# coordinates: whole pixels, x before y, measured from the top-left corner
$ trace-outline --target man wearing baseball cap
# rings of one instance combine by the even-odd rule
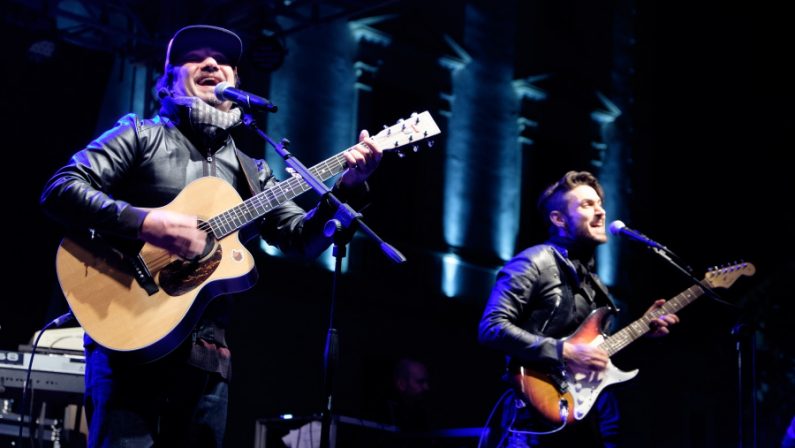
[[[202,263],[214,240],[194,216],[159,208],[171,203],[189,183],[206,175],[224,179],[245,199],[277,183],[265,161],[252,159],[237,149],[229,131],[241,123],[241,111],[233,103],[216,98],[214,91],[219,82],[237,85],[237,70],[244,50],[240,37],[230,30],[210,25],[191,25],[178,30],[167,45],[164,72],[156,87],[162,108],[157,116],[146,119],[131,113],[121,118],[117,124],[80,151],[48,181],[40,199],[43,209],[48,216],[77,233],[90,231],[94,241],[105,242],[120,251],[137,254],[143,242],[164,249],[189,263]],[[227,386],[231,371],[230,354],[225,338],[230,302],[224,295],[211,301],[186,339],[153,361],[132,363],[87,337],[85,403],[89,418],[89,447],[197,447],[222,445],[226,420]],[[288,200],[255,221],[255,230],[270,244],[278,245],[283,251],[315,257],[331,243],[321,230],[336,210],[323,200],[309,213]],[[348,168],[333,188],[336,195],[356,208],[366,199],[366,180],[380,162],[381,150],[364,130],[358,144],[344,153]]]

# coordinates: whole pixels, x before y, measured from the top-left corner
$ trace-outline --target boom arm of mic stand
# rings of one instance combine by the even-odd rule
[[[276,144],[265,132],[258,128],[254,119],[250,114],[243,114],[243,124],[263,138],[269,144],[273,147],[286,164],[302,177],[305,182],[322,197],[327,198],[337,209],[335,218],[342,223],[344,227],[348,227],[351,223],[356,222],[361,231],[378,243],[383,253],[391,260],[396,263],[402,263],[407,260],[398,250],[384,241],[360,219],[361,215],[338,199],[325,184],[318,179],[296,158],[285,148],[290,142],[284,138],[280,144]]]
[[[690,272],[691,271],[678,263],[670,256],[672,255],[677,258],[680,258],[678,256],[666,248],[665,250],[658,248],[649,246],[650,250],[658,255],[665,260],[688,278],[694,283],[700,286],[708,297],[724,305],[737,309],[738,307],[735,305],[722,299],[710,286],[701,281]]]

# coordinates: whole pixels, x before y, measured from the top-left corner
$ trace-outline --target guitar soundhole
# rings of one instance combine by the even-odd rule
[[[159,285],[166,293],[172,296],[179,296],[188,292],[201,285],[216,270],[222,259],[222,248],[220,244],[216,244],[213,253],[208,257],[203,258],[200,262],[190,261],[178,259],[165,266],[160,272],[159,277]]]

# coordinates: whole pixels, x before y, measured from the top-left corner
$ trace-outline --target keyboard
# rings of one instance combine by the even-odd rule
[[[85,357],[81,354],[67,354],[37,353],[33,358],[33,368],[31,374],[31,385],[34,390],[44,390],[75,393],[84,393]],[[31,362],[31,353],[26,352],[0,351],[0,386],[6,388],[22,388],[27,374],[27,369]]]

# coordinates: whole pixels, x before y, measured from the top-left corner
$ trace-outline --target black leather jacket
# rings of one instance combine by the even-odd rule
[[[192,181],[204,176],[215,176],[227,181],[245,199],[276,183],[271,170],[263,160],[255,160],[236,149],[233,139],[225,132],[212,136],[194,131],[185,109],[177,109],[172,117],[164,112],[152,119],[142,119],[133,114],[126,115],[111,129],[73,156],[68,164],[57,171],[45,186],[41,199],[44,212],[77,236],[91,229],[123,251],[140,248],[139,231],[147,212],[144,208],[161,207],[169,203]],[[244,241],[259,233],[269,244],[277,246],[286,253],[295,253],[313,257],[322,252],[332,241],[321,232],[325,222],[333,216],[334,209],[324,201],[307,213],[291,201],[287,201],[241,231],[239,237]],[[230,301],[224,296],[210,302],[194,332],[193,341],[199,338],[221,347],[226,346],[225,331],[230,319]],[[190,346],[190,364],[205,370],[217,371],[226,379],[230,374],[228,358],[221,355],[221,350],[209,349],[188,339],[183,346]],[[361,205],[368,187],[345,189],[337,184],[335,194],[355,207]],[[97,345],[86,335],[86,352],[92,352]],[[183,356],[185,352],[176,349],[171,356]]]
[[[93,229],[104,235],[112,235],[126,239],[135,239],[146,215],[145,207],[160,207],[172,201],[189,182],[204,176],[215,176],[226,180],[245,198],[277,182],[265,161],[251,159],[237,149],[231,136],[225,135],[215,144],[192,132],[188,119],[180,121],[164,115],[144,120],[133,114],[121,118],[117,125],[80,151],[47,182],[41,200],[44,212],[52,218],[72,229]],[[301,253],[312,257],[323,251],[331,242],[322,235],[322,226],[334,211],[324,203],[308,213],[289,200],[257,221],[258,232],[268,243],[277,246],[286,253]],[[337,191],[343,200],[364,194],[359,191]]]
[[[479,325],[479,339],[482,344],[508,354],[509,366],[516,363],[544,368],[559,368],[562,363],[562,338],[575,331],[586,315],[575,312],[575,288],[579,288],[580,278],[565,249],[552,243],[546,243],[531,247],[519,253],[504,266],[499,273]],[[611,304],[606,288],[591,272],[592,284],[596,285],[594,303]]]

